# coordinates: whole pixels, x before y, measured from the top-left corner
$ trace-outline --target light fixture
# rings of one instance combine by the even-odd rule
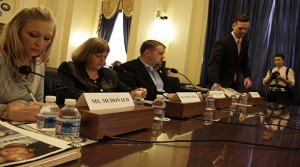
[[[154,21],[154,23],[149,35],[150,38],[156,40],[157,40],[165,44],[165,45],[169,45],[168,44],[172,39],[174,35],[172,26],[171,25],[170,20],[168,20],[168,17],[165,12],[159,11],[158,10],[155,16],[156,18]]]
[[[156,16],[157,19],[163,20],[167,20],[168,19],[168,15],[167,17],[163,12],[159,11],[157,11]]]

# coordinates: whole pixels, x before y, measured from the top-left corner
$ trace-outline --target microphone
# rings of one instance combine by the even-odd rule
[[[27,75],[31,73],[32,73],[32,71],[31,67],[24,65],[19,67],[19,72],[22,74]]]
[[[202,91],[195,86],[185,75],[177,71],[179,70],[172,68],[170,70],[172,73],[179,74],[185,77],[188,81],[195,89],[195,90],[201,92],[205,90],[202,90]]]
[[[19,67],[19,72],[22,74],[27,75],[31,73],[39,76],[44,78],[48,80],[50,80],[56,83],[62,84],[62,85],[75,90],[79,92],[85,93],[84,92],[86,91],[83,91],[72,86],[68,85],[64,83],[51,78],[35,72],[33,72],[30,66],[23,65]]]

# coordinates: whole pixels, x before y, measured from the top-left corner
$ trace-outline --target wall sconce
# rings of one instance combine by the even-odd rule
[[[154,23],[149,35],[150,39],[154,39],[163,43],[167,46],[169,42],[173,39],[174,33],[173,28],[171,25],[170,20],[168,20],[168,16],[163,12],[159,11],[157,11],[156,16],[156,20],[155,18]]]
[[[167,20],[168,19],[168,15],[167,17],[164,13],[163,15],[161,11],[157,11],[156,18],[162,20]]]

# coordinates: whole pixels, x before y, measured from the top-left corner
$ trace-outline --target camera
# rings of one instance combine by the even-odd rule
[[[281,74],[277,71],[273,72],[271,75],[271,79],[275,79]]]

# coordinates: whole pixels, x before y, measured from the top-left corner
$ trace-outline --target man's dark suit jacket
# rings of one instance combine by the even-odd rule
[[[137,77],[128,74],[121,70],[116,70],[118,73],[120,80],[128,86],[133,89],[139,88],[142,87],[147,89],[147,95],[146,99],[149,100],[153,100],[155,99],[157,94],[161,94],[164,92],[158,92],[154,83],[152,79],[144,65],[139,58],[136,59],[132,60],[120,65],[122,69],[122,67],[128,72],[133,74],[137,76]],[[164,89],[166,93],[174,93],[178,90],[174,90],[171,83],[168,80],[167,75],[165,69],[161,68],[159,68],[158,72],[164,84]]]
[[[243,38],[241,45],[240,55],[238,56],[237,46],[234,38],[231,33],[222,38],[218,41],[216,43],[212,51],[208,64],[208,77],[210,84],[216,83],[221,84],[222,87],[232,87],[234,82],[234,76],[237,72],[237,77],[241,71],[244,78],[246,78],[251,76],[249,65],[248,50],[248,42]]]

